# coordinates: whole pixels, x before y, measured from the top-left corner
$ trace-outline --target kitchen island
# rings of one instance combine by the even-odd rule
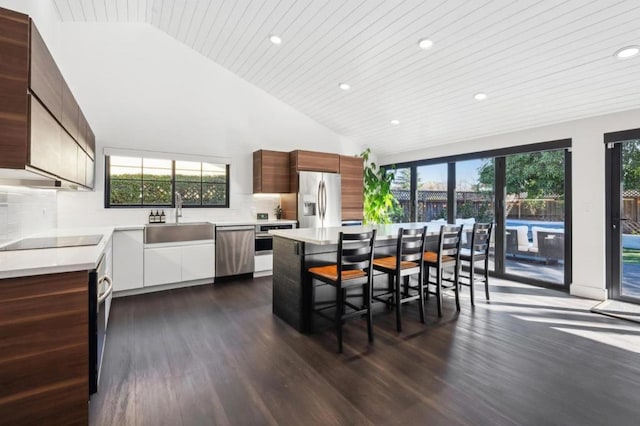
[[[312,321],[313,301],[330,300],[334,298],[335,292],[331,286],[318,287],[314,297],[311,279],[307,271],[311,267],[336,263],[338,237],[340,232],[351,233],[367,232],[376,228],[375,258],[395,255],[397,235],[399,228],[412,228],[428,226],[427,244],[429,249],[436,249],[441,223],[401,223],[401,224],[316,228],[300,228],[288,230],[274,230],[269,232],[273,235],[273,313],[277,316],[302,333],[309,333],[324,327],[322,320]],[[379,274],[374,277],[374,288],[386,289],[388,285],[387,275]]]

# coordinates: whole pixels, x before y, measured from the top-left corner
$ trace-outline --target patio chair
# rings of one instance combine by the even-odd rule
[[[556,263],[560,260],[564,260],[564,229],[549,228],[541,227],[532,227],[533,243],[530,251],[537,253],[538,257],[544,260],[547,264],[552,263]]]
[[[530,250],[531,246],[528,240],[528,228],[525,224],[520,226],[506,226],[506,253],[514,256],[521,255],[527,255],[532,254]]]

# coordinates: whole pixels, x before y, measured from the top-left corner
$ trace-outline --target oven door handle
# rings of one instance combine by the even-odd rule
[[[106,281],[109,285],[107,289],[98,299],[98,305],[102,304],[112,292],[113,290],[113,286],[111,278],[107,276],[103,276],[103,277],[99,279],[98,284],[100,284],[104,281]]]

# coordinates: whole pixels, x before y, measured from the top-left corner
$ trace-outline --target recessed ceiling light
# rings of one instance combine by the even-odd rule
[[[396,125],[400,124],[399,120],[393,119],[395,120],[392,120],[390,121],[391,125]]]
[[[430,49],[433,45],[433,41],[430,40],[425,38],[426,39],[423,39],[419,40],[418,45],[421,49],[426,50]]]
[[[350,90],[351,86],[347,83],[340,83],[339,86],[340,89],[344,91],[346,91]]]
[[[615,56],[619,59],[627,59],[637,55],[640,53],[640,46],[627,46],[615,52]]]
[[[474,95],[474,99],[480,101],[487,99],[487,94],[485,93],[479,92],[481,93],[477,93]]]
[[[269,38],[270,42],[276,45],[280,45],[282,43],[282,39],[279,36],[275,35],[271,35]]]

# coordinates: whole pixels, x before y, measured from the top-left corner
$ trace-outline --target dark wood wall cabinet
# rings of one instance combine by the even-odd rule
[[[363,158],[359,157],[345,156],[341,155],[339,164],[341,179],[342,220],[363,220],[364,194],[363,190],[364,186],[364,167]]]
[[[297,220],[297,207],[298,171],[310,171],[336,173],[341,173],[342,220],[363,220],[363,191],[364,169],[363,159],[359,157],[346,156],[330,153],[296,150],[289,153],[274,151],[261,150],[253,152],[253,193],[281,193],[281,206],[284,211],[284,219]]]
[[[290,166],[289,170],[290,188],[290,193],[296,193],[298,190],[298,177],[297,173],[301,171],[307,171],[339,173],[339,155],[330,153],[318,152],[300,150],[290,151]],[[297,204],[293,210],[285,208],[284,210],[285,218],[293,220],[297,220]],[[295,212],[293,217],[289,216],[291,212]],[[285,203],[288,207],[290,203]]]
[[[290,152],[290,160],[291,170],[296,172],[301,171],[312,171],[338,173],[339,171],[339,155],[329,153],[308,151],[298,150]]]
[[[290,191],[289,178],[289,153],[276,151],[262,150],[253,152],[253,193],[287,193]]]
[[[35,176],[48,178],[52,181],[58,181],[58,185],[94,188],[95,136],[45,43],[32,20],[26,15],[0,8],[0,95],[0,170],[0,178],[11,176],[28,181]]]
[[[88,324],[88,291],[89,273],[85,271],[7,279],[0,280],[0,424],[13,425],[88,425],[88,397],[89,393],[88,370],[89,359]]]

